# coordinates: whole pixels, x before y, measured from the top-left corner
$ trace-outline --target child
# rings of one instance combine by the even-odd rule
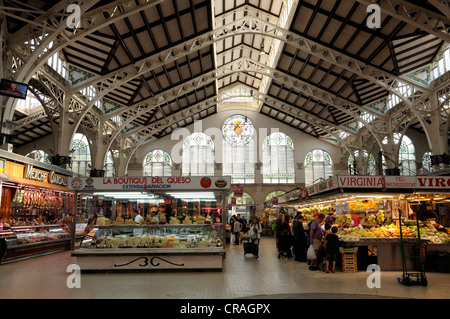
[[[331,272],[335,274],[335,271],[336,259],[339,253],[339,239],[337,235],[335,234],[338,232],[338,228],[335,226],[333,226],[330,233],[326,236],[325,241],[326,239],[326,273],[329,273],[329,268],[330,260],[332,263],[332,268]]]

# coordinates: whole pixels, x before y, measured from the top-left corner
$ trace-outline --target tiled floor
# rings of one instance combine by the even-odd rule
[[[369,273],[362,271],[355,273],[326,273],[318,271],[310,271],[305,263],[296,262],[292,259],[278,259],[274,238],[263,238],[260,247],[260,258],[244,257],[242,245],[228,245],[224,268],[222,272],[156,273],[101,273],[81,275],[81,288],[68,288],[66,282],[68,277],[67,266],[77,261],[67,252],[58,253],[8,264],[0,265],[0,291],[2,299],[82,299],[141,299],[222,299],[245,298],[271,299],[354,298],[391,298],[450,299],[450,274],[438,273],[427,273],[428,287],[415,286],[407,287],[396,282],[402,272],[381,272],[381,288],[368,288],[366,283]]]

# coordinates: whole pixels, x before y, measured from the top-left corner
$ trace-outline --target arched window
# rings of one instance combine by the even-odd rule
[[[80,133],[76,133],[72,142],[70,150],[71,154],[72,162],[72,169],[73,173],[78,175],[85,176],[90,176],[91,164],[91,155],[89,143],[86,136]]]
[[[115,176],[115,160],[117,157],[118,151],[109,151],[105,159],[104,166],[105,173],[105,177],[111,177]]]
[[[427,152],[425,152],[422,158],[422,167],[424,170],[424,172],[432,172],[433,170],[433,166],[431,162],[431,152],[429,151]]]
[[[45,152],[41,150],[36,150],[27,154],[26,157],[28,157],[39,161],[48,164],[52,164],[52,161],[50,155]]]
[[[183,143],[183,153],[182,176],[214,176],[214,142],[206,133],[196,132],[186,138]]]
[[[294,153],[294,146],[291,138],[283,133],[279,132],[275,132],[266,137],[263,143],[263,156],[262,160],[263,164],[263,183],[295,183]]]
[[[400,142],[400,146],[398,158],[398,163],[400,170],[400,174],[404,176],[412,176],[416,175],[416,169],[415,148],[411,140],[410,140],[405,134],[401,140],[401,134],[395,133],[393,137],[394,139],[394,143],[397,144]],[[383,167],[386,168],[386,163],[383,155]],[[383,139],[383,144],[387,144],[387,138]]]
[[[268,194],[265,198],[265,200],[266,202],[272,199],[272,198],[281,196],[285,194],[287,192],[283,191],[279,191],[279,190],[277,191],[273,191]]]
[[[159,150],[154,150],[148,153],[144,160],[144,166],[143,170],[144,172],[144,176],[157,176],[161,177],[166,176],[172,176],[172,160],[170,156],[167,152],[157,149]]]
[[[376,168],[375,159],[372,154],[368,154],[368,152],[364,150],[364,166],[363,171],[359,170],[359,173],[365,175],[376,175]],[[348,159],[348,173],[351,175],[355,174],[354,173],[354,168],[353,163],[354,165],[354,160],[352,155],[350,155]],[[359,153],[359,151],[355,151],[355,156],[357,157]]]
[[[229,209],[227,216],[227,220],[230,220],[231,216],[236,214],[240,214],[240,216],[245,218],[249,223],[250,221],[251,207],[255,205],[255,204],[254,200],[252,196],[245,192],[243,192],[241,197],[235,197],[234,193],[235,192],[230,192],[228,195],[227,199],[227,203],[231,206],[231,212]],[[236,200],[236,204],[232,205],[232,199],[234,196]]]
[[[224,122],[222,129],[224,139],[223,146],[223,176],[231,176],[231,182],[236,184],[251,183],[255,183],[255,143],[253,139],[254,131],[254,127],[250,119],[242,115],[233,115]]]
[[[332,174],[332,163],[331,156],[325,151],[318,149],[316,149],[306,155],[304,164],[305,168],[305,184],[310,185],[317,181],[319,178],[328,179]]]

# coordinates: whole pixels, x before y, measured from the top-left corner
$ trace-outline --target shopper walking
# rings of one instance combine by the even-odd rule
[[[253,255],[257,258],[259,258],[259,244],[261,236],[262,231],[262,227],[257,217],[254,217],[252,222],[249,227],[249,234],[252,245]]]
[[[290,217],[287,213],[284,218],[284,221],[281,227],[280,238],[279,247],[278,252],[279,250],[278,258],[280,258],[282,254],[286,254],[287,259],[288,258],[293,257],[291,249],[292,244],[293,240],[292,232],[290,222]]]
[[[295,261],[304,262],[306,261],[307,238],[307,236],[303,226],[303,217],[299,211],[295,217],[293,221],[293,231],[294,237],[293,248],[295,259]]]
[[[280,214],[276,221],[275,222],[275,231],[276,243],[276,247],[279,248],[280,242],[279,244],[280,240],[282,227],[284,220],[284,215],[281,211]]]
[[[319,257],[320,249],[322,245],[322,238],[323,236],[321,226],[323,221],[325,217],[324,214],[320,213],[315,220],[311,223],[310,232],[309,237],[310,235],[310,243],[313,247],[317,258],[311,261],[311,266],[308,268],[311,270],[318,270],[321,268],[318,266],[319,262]]]
[[[236,246],[237,245],[240,243],[240,233],[242,229],[242,225],[239,220],[240,219],[236,219],[234,222],[233,231],[235,238],[234,237]]]

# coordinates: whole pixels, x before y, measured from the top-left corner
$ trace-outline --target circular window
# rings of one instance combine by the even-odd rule
[[[225,140],[232,145],[244,145],[248,143],[252,140],[254,133],[254,127],[252,123],[249,118],[242,115],[233,115],[226,120],[223,125],[222,130],[223,135]]]

